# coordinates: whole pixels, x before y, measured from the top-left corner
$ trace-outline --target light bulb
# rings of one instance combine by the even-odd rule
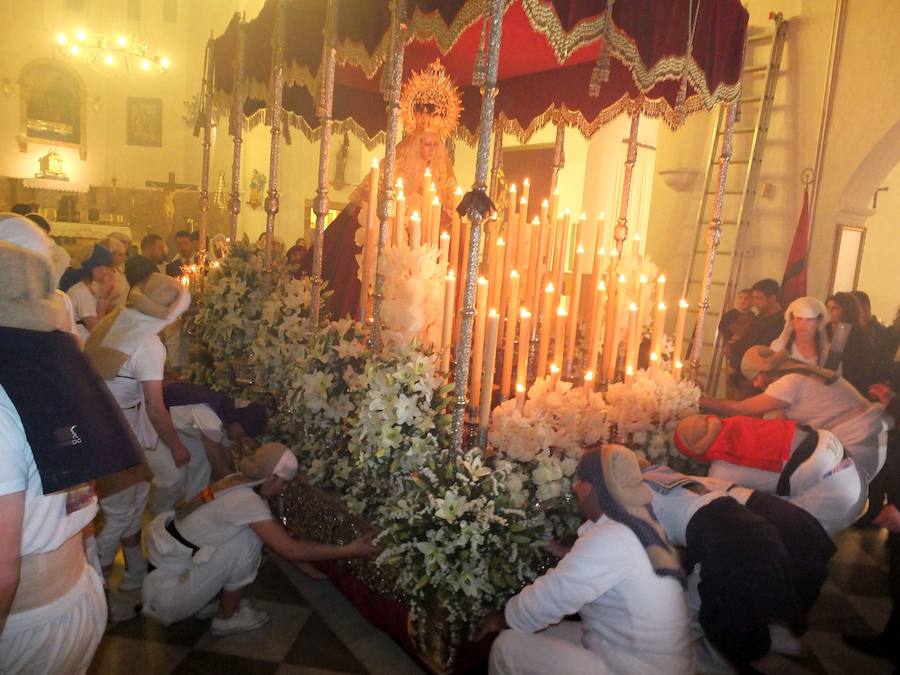
[[[80,42],[84,42],[85,41],[87,36],[85,31],[82,29],[78,29],[75,35],[76,39]]]
[[[115,62],[114,58],[111,54],[107,54],[104,58],[104,62],[109,66],[113,66]]]
[[[120,35],[116,37],[116,42],[119,47],[125,47],[127,42],[125,37],[121,35]]]
[[[67,39],[65,35],[65,34],[60,33],[56,35],[56,40],[59,45],[64,45],[67,43]]]
[[[160,64],[163,69],[168,69],[170,66],[170,60],[166,57],[162,57],[160,60]]]

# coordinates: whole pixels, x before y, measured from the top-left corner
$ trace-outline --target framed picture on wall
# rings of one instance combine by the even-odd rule
[[[127,145],[158,147],[162,147],[162,99],[137,97],[128,97],[126,113],[126,141]]]
[[[866,230],[864,226],[848,225],[838,225],[836,232],[831,289],[830,293],[855,290],[858,282],[863,254]]]

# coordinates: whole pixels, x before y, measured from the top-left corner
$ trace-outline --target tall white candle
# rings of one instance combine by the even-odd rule
[[[520,311],[519,336],[516,377],[517,385],[527,386],[527,375],[528,359],[530,348],[531,326],[532,315],[527,309],[523,308]]]
[[[481,388],[480,399],[479,429],[483,434],[487,431],[489,424],[492,399],[492,390],[496,361],[496,357],[499,323],[499,314],[492,308],[488,314],[487,327],[487,339],[484,352],[484,377]]]
[[[538,352],[536,368],[536,377],[544,377],[546,373],[547,361],[548,356],[551,332],[553,325],[553,317],[552,308],[555,295],[555,289],[552,282],[549,282],[544,289],[540,312],[541,322],[538,347]]]
[[[484,351],[484,341],[487,311],[488,287],[488,281],[483,277],[479,277],[476,290],[476,311],[472,349],[472,368],[470,380],[470,393],[471,405],[476,409],[478,408],[481,389],[482,370]]]
[[[449,373],[450,364],[454,313],[454,303],[456,284],[456,277],[454,271],[450,270],[447,275],[445,285],[444,307],[442,327],[441,349],[442,351],[442,372]]]
[[[679,306],[677,315],[674,342],[673,357],[673,361],[680,362],[683,356],[682,352],[684,336],[686,317],[687,310],[689,305],[683,297],[679,302]]]
[[[421,218],[418,212],[414,211],[410,216],[409,219],[410,241],[409,242],[410,248],[419,248],[421,245]]]

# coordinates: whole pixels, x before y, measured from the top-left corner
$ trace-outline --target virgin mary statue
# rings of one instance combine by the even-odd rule
[[[423,210],[423,196],[431,186],[425,184],[425,168],[429,169],[441,206],[441,223],[449,223],[454,205],[456,178],[444,143],[458,124],[461,107],[458,91],[437,60],[422,72],[414,73],[404,85],[401,97],[401,117],[404,134],[396,149],[396,174],[402,181],[407,214]],[[322,275],[331,293],[324,306],[333,318],[351,317],[358,318],[360,287],[358,256],[361,250],[369,192],[369,176],[351,194],[348,204],[324,232]],[[311,248],[303,262],[305,271],[311,274],[313,253]]]

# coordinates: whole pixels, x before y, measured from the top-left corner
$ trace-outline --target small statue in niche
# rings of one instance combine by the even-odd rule
[[[267,183],[267,176],[254,168],[250,183],[250,192],[247,204],[253,208],[258,209],[262,206]]]
[[[350,142],[349,133],[345,131],[343,137],[343,141],[337,155],[335,173],[332,185],[336,190],[341,190],[347,185],[346,178],[346,171],[350,154]]]

